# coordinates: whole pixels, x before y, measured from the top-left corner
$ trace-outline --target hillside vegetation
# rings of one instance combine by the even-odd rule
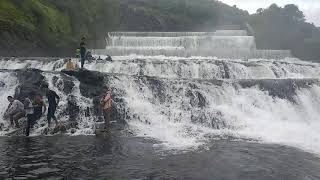
[[[274,4],[266,9],[259,9],[256,14],[250,15],[245,11],[229,6],[218,1],[209,0],[98,0],[0,0],[0,56],[70,56],[74,55],[74,49],[78,46],[79,40],[82,36],[87,36],[90,48],[103,48],[105,44],[105,39],[107,31],[212,31],[220,28],[245,29],[248,22],[251,26],[255,34],[258,48],[265,49],[291,49],[294,55],[302,59],[315,60],[320,60],[320,31],[312,24],[305,22],[303,13],[296,6],[291,5],[281,8]]]
[[[265,49],[288,49],[292,50],[293,55],[302,59],[309,60],[320,60],[320,33],[319,29],[312,24],[306,22],[304,14],[299,9],[297,6],[290,4],[282,8],[277,6],[275,3],[266,9],[258,9],[256,14],[250,16],[249,21],[254,30],[258,48]]]

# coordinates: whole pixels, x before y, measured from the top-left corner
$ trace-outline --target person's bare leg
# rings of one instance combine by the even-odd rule
[[[13,119],[13,115],[10,115],[10,126],[12,127],[13,126],[14,128],[15,124]]]
[[[23,112],[18,112],[20,113],[16,113],[13,117],[14,125],[15,127],[19,127],[19,123],[18,120],[25,116],[25,113]]]
[[[56,117],[54,116],[53,118],[55,122],[55,123],[57,127],[59,123],[58,122]]]

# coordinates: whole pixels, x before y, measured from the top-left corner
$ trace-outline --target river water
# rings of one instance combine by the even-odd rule
[[[158,142],[146,139],[121,135],[117,133],[107,137],[83,136],[73,136],[31,137],[0,137],[0,175],[1,179],[116,179],[206,179],[251,180],[313,180],[320,179],[320,158],[308,153],[292,148],[280,145],[266,144],[261,144],[253,142],[221,140],[212,141],[208,147],[199,149],[195,151],[167,151],[159,149],[156,145]]]

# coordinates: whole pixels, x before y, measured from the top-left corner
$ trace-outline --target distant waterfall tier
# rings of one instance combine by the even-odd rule
[[[107,34],[110,36],[125,36],[142,37],[146,37],[150,36],[155,37],[172,37],[191,36],[247,36],[247,31],[243,30],[218,30],[214,32],[111,32]]]
[[[121,37],[110,37],[110,46],[154,46],[158,47],[165,46],[174,46],[183,47],[187,49],[215,49],[219,48],[224,49],[222,48],[229,49],[255,49],[255,39],[251,36],[196,36],[174,37],[128,37],[125,36]]]
[[[167,56],[187,57],[194,56],[203,56],[207,57],[209,56],[221,58],[241,59],[262,58],[281,59],[287,57],[291,57],[291,52],[287,50],[257,50],[254,36],[249,36],[245,30],[218,30],[214,32],[112,32],[108,33],[107,42],[107,47],[104,49],[93,49],[92,52],[96,55],[102,55],[121,56],[135,54],[139,55],[152,56],[162,55]]]

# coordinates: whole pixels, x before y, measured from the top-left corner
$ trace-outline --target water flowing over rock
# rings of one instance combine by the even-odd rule
[[[113,61],[95,60],[87,63],[84,70],[70,71],[64,71],[66,61],[62,59],[38,58],[10,58],[0,59],[0,66],[7,68],[0,70],[0,99],[2,103],[0,109],[0,121],[2,125],[1,135],[7,135],[11,133],[7,131],[8,122],[1,118],[8,103],[6,97],[13,94],[21,98],[38,89],[40,84],[46,83],[62,97],[57,112],[57,116],[64,124],[58,132],[66,130],[67,134],[79,135],[84,134],[93,134],[96,127],[100,127],[103,122],[101,110],[99,103],[101,97],[108,87],[112,90],[112,110],[113,126],[130,130],[135,135],[154,139],[159,141],[167,148],[192,148],[204,145],[213,138],[241,139],[289,145],[320,153],[319,136],[320,128],[318,119],[320,110],[320,65],[316,63],[304,62],[294,58],[284,58],[276,60],[272,58],[259,59],[202,57],[170,57],[160,53],[162,56],[144,56],[140,55],[112,56]],[[122,32],[110,34],[114,38],[126,38],[121,40],[113,40],[118,45],[127,45],[139,47],[143,45],[153,46],[155,42],[162,45],[177,45],[194,47],[201,41],[200,45],[208,40],[199,38],[193,45],[190,40],[195,36],[203,36],[200,33],[131,33]],[[207,36],[217,36],[212,39],[224,38],[220,44],[249,49],[254,48],[254,41],[241,31],[237,32],[230,31],[226,32],[222,31]],[[43,116],[32,132],[35,135],[50,133],[45,127],[46,121]],[[228,44],[225,37],[234,38],[235,33],[246,41],[234,44],[234,40]]]

